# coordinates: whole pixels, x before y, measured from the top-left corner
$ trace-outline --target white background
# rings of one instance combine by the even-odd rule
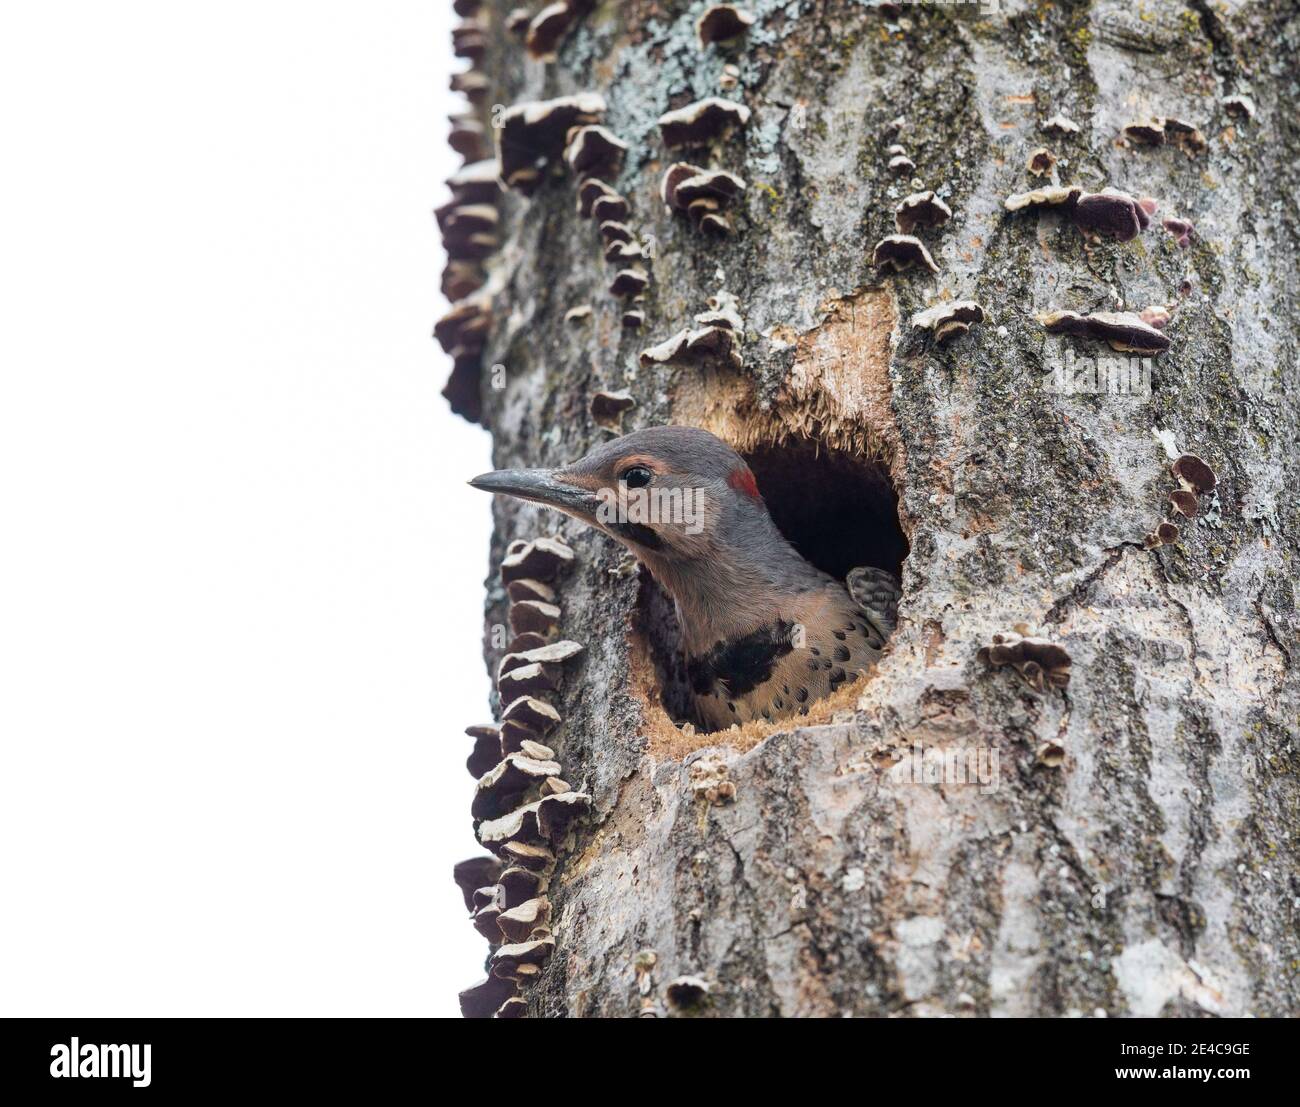
[[[456,991],[480,978],[485,944],[469,927],[449,867],[478,851],[469,832],[465,725],[490,719],[479,646],[490,502],[463,482],[490,466],[487,434],[451,416],[439,393],[449,367],[428,333],[444,305],[437,292],[442,259],[431,211],[459,160],[446,149],[451,8],[444,0],[284,0],[51,2],[6,5],[0,37],[3,126],[0,450],[0,1015],[453,1015]]]

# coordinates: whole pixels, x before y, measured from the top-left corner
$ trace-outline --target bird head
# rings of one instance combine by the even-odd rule
[[[795,551],[770,518],[751,469],[735,450],[709,432],[679,425],[643,429],[603,444],[578,461],[558,469],[497,470],[472,479],[473,487],[557,508],[616,539],[631,550],[674,597],[687,649],[700,648],[769,620],[785,598],[829,580]]]
[[[637,431],[601,445],[576,462],[558,469],[513,469],[490,472],[470,480],[471,486],[556,508],[613,537],[651,565],[715,557],[747,519],[768,517],[749,465],[729,446],[707,431],[688,427],[664,426]]]

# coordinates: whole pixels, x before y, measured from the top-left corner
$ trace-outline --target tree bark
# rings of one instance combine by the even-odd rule
[[[613,185],[631,206],[626,221],[652,249],[643,330],[625,328],[595,224],[575,214],[576,178],[556,158],[531,197],[502,193],[500,249],[485,263],[492,321],[473,382],[499,467],[562,465],[609,436],[590,411],[596,392],[629,392],[624,430],[672,422],[705,426],[750,455],[765,452],[772,487],[810,473],[830,486],[841,478],[815,458],[848,458],[891,479],[907,545],[899,626],[874,674],[805,719],[705,736],[670,718],[671,659],[661,603],[621,547],[565,517],[498,499],[487,600],[487,664],[497,672],[509,607],[497,570],[510,542],[553,533],[572,545],[576,563],[558,582],[561,637],[585,645],[549,698],[564,720],[545,741],[591,810],[566,830],[546,887],[555,951],[521,992],[531,1016],[1294,1015],[1300,1012],[1300,680],[1297,293],[1297,8],[1287,0],[1173,3],[1074,2],[904,6],[897,15],[848,0],[749,0],[756,22],[734,48],[699,47],[694,24],[709,4],[645,0],[598,4],[567,30],[554,61],[532,61],[504,21],[514,2],[491,0],[477,12],[490,44],[478,67],[492,87],[480,110],[590,91],[604,95],[603,124],[630,147]],[[1038,317],[1052,311],[1136,311],[1165,304],[1169,349],[1150,358],[1150,394],[1068,394],[1049,385],[1060,359],[1124,356],[1087,337],[1049,335]],[[1054,207],[1009,214],[1003,200],[1053,181],[1159,201],[1150,225],[1130,242],[1096,236]],[[663,170],[679,159],[731,171],[748,182],[724,236],[698,229],[659,198]],[[722,292],[743,316],[742,367],[690,359],[642,365],[639,353],[684,329]],[[915,230],[940,270],[892,272],[871,264],[904,196],[932,188],[953,212],[943,226]],[[752,117],[704,147],[666,150],[655,121],[666,111],[714,95],[747,105]],[[979,651],[1012,632],[1052,640],[1070,654],[1069,685],[1038,688]],[[1204,458],[1219,478],[1191,520],[1171,513],[1172,460],[1185,452]],[[986,319],[944,344],[911,317],[944,300],[977,300]],[[1160,146],[1122,137],[1129,122],[1173,118]],[[1052,176],[1033,177],[1025,165],[1038,146],[1057,157]],[[852,527],[855,507],[844,499],[816,527]],[[985,776],[964,784],[954,763],[929,780],[945,751]],[[1144,540],[1164,520],[1179,524],[1177,540],[1150,549]],[[1171,215],[1195,225],[1186,246],[1160,223]],[[902,177],[887,168],[897,143],[916,168]],[[1180,119],[1200,129],[1208,150],[1176,129]],[[1042,129],[1060,113],[1078,132]]]

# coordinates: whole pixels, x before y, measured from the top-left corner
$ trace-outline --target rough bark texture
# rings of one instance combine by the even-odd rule
[[[574,215],[575,180],[557,170],[532,196],[503,199],[503,247],[489,264],[494,319],[483,362],[506,367],[495,388],[485,367],[481,395],[499,466],[563,464],[607,436],[588,413],[594,392],[625,388],[637,399],[625,429],[676,421],[704,425],[746,450],[811,440],[888,466],[909,544],[900,625],[875,674],[805,724],[697,736],[673,726],[656,698],[639,575],[614,543],[558,515],[499,501],[486,618],[505,624],[505,597],[494,570],[510,540],[560,533],[579,555],[562,591],[562,635],[587,646],[553,699],[566,721],[549,743],[593,809],[573,830],[549,888],[556,951],[527,995],[530,1015],[1279,1015],[1300,1013],[1300,679],[1297,298],[1300,19],[1292,2],[1003,2],[1000,8],[909,6],[896,19],[849,0],[749,1],[758,22],[735,52],[699,48],[693,23],[709,4],[634,0],[598,5],[569,33],[553,62],[529,61],[502,23],[513,2],[485,3],[493,103],[512,104],[593,89],[609,101],[603,123],[631,147],[616,185],[632,204],[627,222],[656,241],[643,332],[624,331],[594,225]],[[1052,356],[1109,354],[1090,341],[1046,336],[1036,316],[1052,309],[1103,311],[1169,304],[1171,349],[1155,358],[1150,396],[1057,395],[1042,386]],[[1159,199],[1160,214],[1133,242],[1093,241],[1055,214],[1007,215],[1002,200],[1040,184],[1024,167],[1038,145],[1055,152],[1059,182]],[[639,351],[683,329],[720,289],[733,294],[746,324],[742,368],[637,365]],[[749,182],[727,239],[698,232],[657,198],[662,169],[679,158],[733,170]],[[870,259],[901,198],[919,187],[936,189],[954,212],[946,226],[919,232],[942,272],[880,273]],[[1062,644],[1074,660],[1069,688],[1040,691],[977,658],[978,647],[1017,626]],[[749,124],[705,151],[666,152],[655,123],[662,112],[719,93],[753,109]],[[1170,458],[1186,451],[1208,460],[1220,482],[1175,544],[1145,550],[1142,538],[1169,515]],[[902,782],[891,769],[916,749],[997,752],[997,785]],[[945,347],[914,334],[911,315],[946,298],[979,300],[988,319]],[[1191,121],[1206,135],[1208,152],[1121,143],[1123,125],[1151,114]],[[885,169],[891,143],[905,145],[916,172],[900,179]],[[1186,249],[1159,222],[1175,213],[1196,225]],[[708,995],[673,994],[667,985],[683,975],[703,978]],[[1258,111],[1248,120],[1226,110],[1230,95],[1249,94]],[[1080,125],[1077,135],[1039,129],[1059,111]],[[704,784],[733,781],[733,802],[711,802]],[[724,62],[740,67],[737,87],[719,92]],[[565,324],[566,311],[591,304],[585,325]]]

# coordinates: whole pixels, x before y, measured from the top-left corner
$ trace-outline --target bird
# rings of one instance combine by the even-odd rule
[[[756,720],[773,721],[807,714],[811,705],[871,670],[896,624],[901,583],[890,571],[869,565],[854,568],[842,583],[803,558],[773,522],[750,466],[732,447],[705,429],[667,425],[637,430],[599,445],[575,463],[556,469],[501,469],[470,479],[474,488],[555,508],[623,543],[669,594],[676,608],[687,677],[699,720],[710,732]]]

